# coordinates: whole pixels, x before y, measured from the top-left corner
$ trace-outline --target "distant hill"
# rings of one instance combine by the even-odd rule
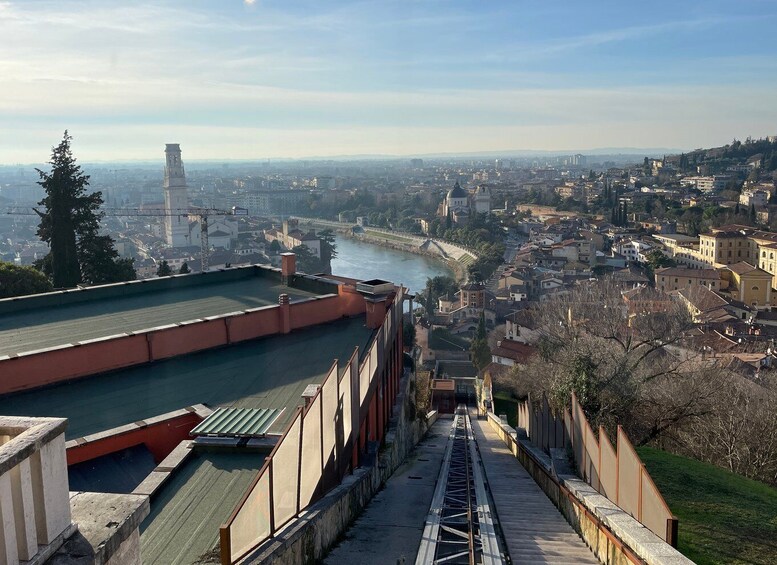
[[[748,165],[763,172],[777,171],[777,135],[769,138],[757,139],[749,138],[743,142],[736,140],[726,146],[703,149],[697,149],[684,153],[675,153],[666,157],[666,162],[673,165],[679,170],[685,172],[695,172],[700,166],[704,169],[706,174],[722,173],[730,167],[741,165]]]

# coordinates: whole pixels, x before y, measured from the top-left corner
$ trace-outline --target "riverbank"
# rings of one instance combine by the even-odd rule
[[[318,229],[331,229],[341,237],[403,252],[422,256],[444,265],[452,272],[455,279],[461,283],[467,280],[467,266],[475,261],[474,253],[445,242],[440,242],[436,240],[402,232],[396,232],[368,227],[359,233],[354,233],[351,225],[311,218],[297,218],[301,226],[306,226]],[[445,251],[446,246],[449,250],[452,248],[459,253],[459,260]]]

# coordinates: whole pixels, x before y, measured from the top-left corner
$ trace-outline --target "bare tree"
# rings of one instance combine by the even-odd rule
[[[565,406],[573,390],[594,426],[600,424],[611,430],[618,424],[625,424],[635,443],[643,443],[658,437],[687,420],[697,418],[709,411],[709,386],[717,377],[711,362],[699,354],[684,347],[683,341],[693,324],[687,307],[649,289],[640,290],[638,295],[632,292],[628,304],[621,288],[611,279],[583,285],[564,295],[539,304],[533,311],[534,321],[539,330],[540,359],[531,366],[531,383],[525,377],[518,388],[546,391],[556,409]]]

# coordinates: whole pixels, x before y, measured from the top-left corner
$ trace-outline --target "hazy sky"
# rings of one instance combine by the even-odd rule
[[[165,142],[181,142],[185,159],[290,157],[351,154],[403,154],[511,149],[582,149],[602,147],[697,147],[723,144],[735,137],[777,135],[777,0],[569,1],[410,1],[182,0],[177,2],[0,0],[0,163],[44,162],[66,127],[75,138],[74,149],[81,160],[161,158]]]

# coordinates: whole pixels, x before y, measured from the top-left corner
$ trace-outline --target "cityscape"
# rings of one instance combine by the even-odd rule
[[[280,5],[251,0],[215,4],[78,2],[66,5],[37,1],[0,3],[0,30],[14,45],[0,64],[8,81],[0,96],[4,138],[0,143],[0,564],[168,565],[277,563],[368,564],[767,564],[777,562],[777,146],[777,118],[770,95],[776,48],[765,40],[777,14],[772,3],[655,6],[649,13],[597,1],[583,7],[367,2]]]

